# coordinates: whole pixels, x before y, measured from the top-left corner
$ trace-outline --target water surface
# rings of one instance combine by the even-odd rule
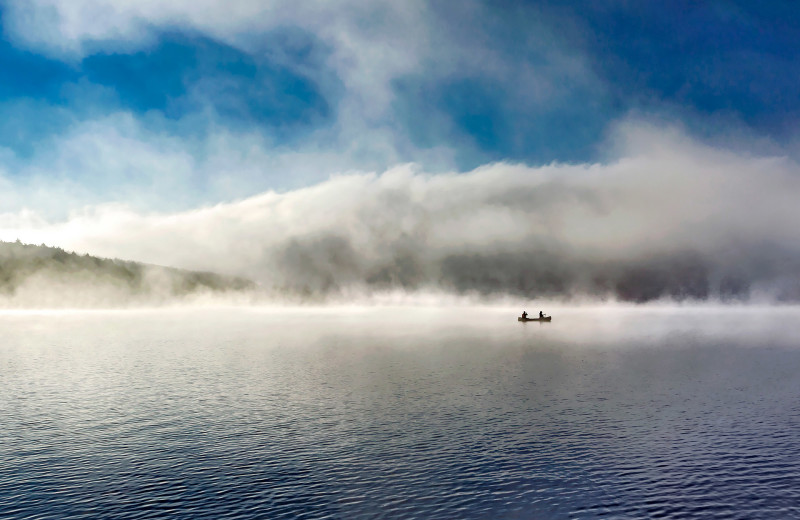
[[[793,309],[586,309],[558,311],[553,324],[517,323],[512,311],[497,309],[344,309],[260,309],[129,312],[11,313],[0,315],[0,371],[0,518],[644,518],[800,518],[800,311]]]

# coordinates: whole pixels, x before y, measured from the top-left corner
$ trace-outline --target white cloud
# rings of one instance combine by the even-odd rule
[[[664,130],[632,120],[616,129],[620,148],[612,160],[603,164],[528,166],[497,163],[463,174],[431,174],[454,164],[454,150],[447,147],[417,150],[393,119],[393,81],[412,74],[434,83],[441,79],[483,77],[502,83],[521,113],[595,81],[581,54],[569,52],[543,20],[532,17],[524,48],[541,59],[509,58],[490,40],[495,31],[478,1],[461,1],[447,24],[436,4],[422,0],[375,2],[364,0],[293,2],[286,0],[173,0],[31,0],[6,2],[3,22],[13,42],[69,61],[100,50],[125,52],[154,44],[160,31],[174,29],[198,32],[255,53],[254,35],[285,27],[298,27],[315,35],[332,50],[327,64],[345,84],[345,95],[336,109],[336,123],[305,135],[300,145],[280,146],[258,131],[236,132],[203,120],[205,137],[177,137],[122,113],[76,124],[65,133],[37,146],[32,159],[21,161],[7,150],[0,153],[1,238],[59,245],[79,251],[178,266],[245,274],[274,285],[308,282],[315,286],[355,284],[373,276],[423,283],[441,281],[448,262],[479,263],[496,278],[508,281],[529,262],[539,262],[536,254],[605,275],[604,263],[643,261],[692,249],[725,272],[751,268],[783,273],[780,261],[755,254],[763,245],[795,250],[799,166],[790,160],[701,145],[675,130]],[[392,167],[412,155],[421,166]],[[725,252],[754,252],[740,263]],[[190,94],[201,97],[203,85],[193,85]],[[425,124],[438,120],[426,113]]]
[[[62,133],[36,144],[32,156],[21,159],[8,150],[0,154],[0,202],[5,212],[29,210],[50,218],[57,218],[86,206],[123,203],[139,211],[166,211],[192,208],[198,205],[243,198],[273,188],[285,190],[319,182],[333,174],[358,171],[366,166],[376,168],[399,161],[391,136],[376,131],[361,140],[337,145],[324,143],[326,136],[310,137],[306,143],[291,148],[277,145],[267,136],[257,131],[235,131],[217,127],[199,137],[179,137],[159,129],[158,123],[146,126],[129,113],[118,112],[99,119],[77,122]],[[432,149],[420,155],[430,164],[450,162],[447,151]]]
[[[427,0],[384,2],[361,0],[294,2],[287,0],[177,0],[168,2],[145,0],[29,0],[24,2],[6,1],[3,20],[5,33],[14,43],[69,61],[97,52],[132,52],[155,44],[163,31],[178,30],[206,35],[252,53],[271,53],[271,58],[281,62],[280,50],[264,49],[262,34],[288,27],[299,28],[317,37],[330,51],[321,69],[334,71],[335,82],[327,72],[297,70],[315,80],[324,96],[331,90],[331,120],[316,128],[306,128],[289,144],[278,144],[270,138],[268,129],[242,131],[227,128],[207,102],[225,94],[223,88],[201,81],[187,86],[190,105],[201,108],[160,132],[152,129],[160,116],[155,110],[141,117],[119,112],[94,121],[76,122],[70,130],[38,145],[32,159],[14,160],[0,156],[0,166],[20,182],[7,195],[6,211],[28,208],[54,216],[91,204],[124,202],[138,210],[181,210],[197,205],[246,197],[270,189],[281,191],[316,183],[335,173],[383,170],[411,160],[431,172],[454,170],[460,159],[481,157],[481,150],[449,118],[428,106],[423,94],[405,94],[422,102],[406,114],[395,104],[396,80],[406,77],[433,84],[460,78],[489,78],[504,85],[509,101],[525,111],[563,96],[563,84],[582,86],[594,81],[581,56],[562,50],[544,20],[530,19],[524,46],[539,55],[535,66],[505,55],[505,50],[494,48],[485,5],[473,0],[458,3],[458,12],[448,13]],[[187,137],[184,131],[188,126],[205,129],[206,138]],[[417,124],[434,138],[416,141]],[[57,190],[65,194],[56,200],[50,195]]]
[[[126,0],[33,0],[24,2],[7,2],[4,21],[7,31],[15,40],[32,48],[69,59],[78,58],[98,50],[132,50],[152,45],[160,30],[179,28],[196,31],[245,49],[249,48],[252,36],[281,27],[299,27],[316,35],[333,49],[331,66],[339,73],[360,112],[370,117],[381,115],[391,99],[390,80],[396,76],[416,69],[427,43],[426,4],[419,0],[379,3],[362,0],[295,2],[287,0],[233,0],[226,2],[211,0],[174,1]]]
[[[487,20],[494,16],[479,1],[467,0],[453,4],[458,9],[448,13],[444,4],[437,5],[427,0],[406,0],[399,2],[356,0],[294,2],[290,0],[171,0],[28,0],[20,2],[6,0],[4,16],[5,32],[18,44],[69,60],[100,51],[132,51],[154,45],[160,31],[177,29],[201,33],[243,49],[258,52],[265,51],[253,47],[259,35],[279,28],[296,27],[313,34],[332,50],[328,64],[342,80],[347,94],[339,108],[342,126],[352,129],[349,136],[386,123],[394,96],[392,81],[407,75],[424,74],[427,79],[481,76],[504,82],[510,92],[515,91],[520,104],[541,104],[563,95],[563,82],[602,88],[595,80],[583,56],[559,44],[559,35],[548,27],[546,17],[540,12],[526,21],[527,30],[518,45],[537,55],[536,63],[511,59],[493,43],[494,36]]]

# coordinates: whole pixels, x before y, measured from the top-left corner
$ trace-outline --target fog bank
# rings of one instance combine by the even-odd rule
[[[402,165],[385,172],[339,175],[317,185],[284,193],[269,192],[248,199],[181,213],[146,215],[116,204],[88,208],[59,223],[44,222],[29,214],[2,215],[2,239],[53,244],[81,252],[247,277],[257,281],[267,293],[321,299],[353,294],[438,291],[449,294],[487,296],[505,295],[525,299],[592,298],[642,302],[656,300],[800,301],[800,209],[795,198],[800,191],[800,165],[786,158],[753,156],[731,148],[723,149],[694,142],[680,132],[632,122],[619,129],[614,158],[605,163],[533,167],[506,163],[490,164],[467,173],[429,175],[414,165]]]
[[[221,276],[213,273],[188,271],[165,267],[75,254],[60,249],[19,243],[0,242],[0,309],[80,308],[110,308],[197,304],[207,302],[244,302],[255,290],[255,285],[248,280]]]

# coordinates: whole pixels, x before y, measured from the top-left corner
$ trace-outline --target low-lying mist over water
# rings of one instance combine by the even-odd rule
[[[212,273],[194,272],[127,261],[106,259],[66,252],[60,248],[0,242],[0,308],[96,308],[191,304],[209,300],[221,302],[227,298],[231,301],[241,301],[255,290],[255,284],[247,279],[222,276]]]
[[[687,301],[779,302],[800,301],[800,210],[794,194],[800,193],[800,167],[790,158],[760,157],[698,143],[676,131],[631,123],[619,129],[618,158],[602,163],[532,167],[505,163],[491,164],[466,173],[430,175],[410,164],[377,175],[356,173],[336,176],[316,185],[283,193],[269,192],[243,200],[181,213],[143,215],[118,205],[96,207],[58,224],[16,217],[14,233],[31,242],[54,243],[78,252],[241,277],[254,281],[268,298],[320,301],[389,292],[416,294],[428,292],[484,298],[647,301],[660,300]]]

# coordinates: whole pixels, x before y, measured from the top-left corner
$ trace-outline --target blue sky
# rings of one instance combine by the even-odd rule
[[[497,251],[527,259],[535,245],[587,262],[652,258],[692,250],[713,259],[738,249],[782,251],[800,239],[796,232],[800,101],[800,15],[786,2],[710,1],[706,2],[407,0],[402,2],[295,0],[0,0],[3,36],[0,51],[0,238],[58,245],[82,252],[267,278],[286,267],[286,251],[302,251],[302,261],[323,273],[349,254],[356,262],[335,275],[347,280],[357,272],[391,274],[398,265],[417,276],[433,276],[448,258],[481,253],[517,265]],[[753,253],[751,265],[774,265]]]
[[[204,138],[219,131],[262,136],[265,150],[341,152],[347,158],[316,174],[304,172],[267,173],[231,195],[302,186],[324,178],[335,170],[380,170],[402,162],[415,162],[433,170],[468,170],[485,163],[503,160],[537,164],[602,160],[610,128],[625,117],[652,117],[683,125],[690,132],[706,138],[736,134],[751,135],[780,147],[792,147],[800,101],[795,91],[800,75],[798,26],[800,15],[784,2],[517,2],[410,2],[408,10],[348,1],[315,13],[314,5],[276,20],[256,2],[240,1],[241,15],[230,14],[221,2],[188,3],[161,10],[155,3],[136,11],[136,2],[88,0],[2,3],[3,41],[0,47],[0,104],[5,116],[0,127],[0,145],[12,159],[11,175],[82,123],[126,113],[145,131],[185,140],[187,150],[202,162]],[[291,3],[275,2],[290,11]]]

